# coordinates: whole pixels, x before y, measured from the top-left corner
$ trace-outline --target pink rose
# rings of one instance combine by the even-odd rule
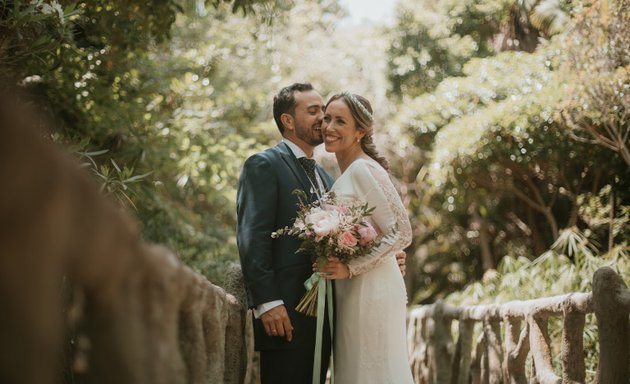
[[[340,243],[342,246],[349,247],[355,246],[358,242],[358,241],[354,235],[350,232],[346,231],[341,235],[340,239]]]
[[[329,211],[336,211],[338,207],[332,204],[323,204],[322,207],[324,210]]]
[[[367,222],[366,226],[362,226],[358,229],[358,233],[360,236],[359,244],[364,245],[366,245],[373,241],[377,237],[377,233],[373,226],[368,223]]]
[[[341,205],[325,204],[324,206],[323,204],[323,209],[327,211],[335,211],[343,215],[344,215],[349,212],[349,209],[346,207]]]

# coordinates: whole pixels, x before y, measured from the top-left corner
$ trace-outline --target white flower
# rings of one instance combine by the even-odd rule
[[[58,17],[61,24],[64,25],[65,21],[63,8],[60,3],[57,2],[57,0],[53,0],[48,3],[42,0],[31,0],[30,4],[35,6],[43,14],[49,14],[56,13]]]
[[[298,218],[298,219],[295,220],[293,227],[298,230],[303,231],[306,229],[306,225],[303,220]]]
[[[338,212],[334,211],[326,211],[321,209],[319,210],[314,210],[306,216],[305,221],[307,225],[312,223],[312,230],[318,237],[322,237],[326,236],[330,233],[335,231],[339,225],[340,221],[339,217]]]

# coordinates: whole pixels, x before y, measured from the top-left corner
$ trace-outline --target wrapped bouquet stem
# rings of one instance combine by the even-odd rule
[[[319,283],[325,283],[324,279],[318,274],[314,273],[307,281],[305,281],[304,285],[307,290],[296,307],[296,310],[301,313],[310,316],[317,316],[318,289]]]

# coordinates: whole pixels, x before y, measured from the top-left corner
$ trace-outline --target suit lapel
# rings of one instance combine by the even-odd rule
[[[328,175],[319,164],[316,164],[316,169],[324,186],[326,190],[326,191],[330,191],[331,187],[332,187],[330,178]]]
[[[293,153],[285,142],[280,142],[276,147],[280,153],[282,159],[302,186],[304,191],[309,195],[312,188],[311,184],[304,170]]]

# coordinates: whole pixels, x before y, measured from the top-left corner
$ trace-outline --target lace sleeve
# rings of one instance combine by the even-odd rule
[[[404,249],[411,243],[412,235],[411,227],[406,210],[387,172],[378,165],[369,161],[361,161],[352,170],[352,181],[358,197],[366,201],[370,207],[376,207],[371,218],[379,234],[390,235],[382,240],[379,246],[372,249],[370,254],[350,260],[348,264],[351,276],[355,276],[371,270],[379,265],[396,251]]]

